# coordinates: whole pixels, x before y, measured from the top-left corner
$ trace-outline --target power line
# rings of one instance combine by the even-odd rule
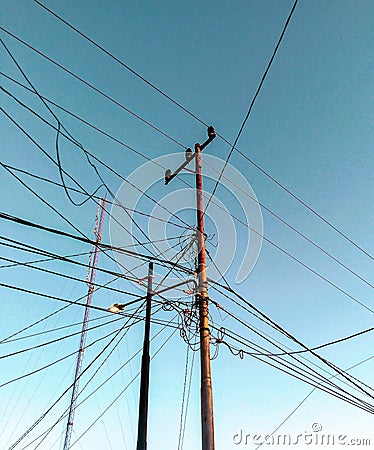
[[[33,1],[52,15],[108,56],[160,94],[169,101],[207,128],[208,124],[177,101],[143,76],[138,72],[86,34],[46,6],[38,0]],[[324,217],[290,190],[277,180],[268,172],[261,167],[239,149],[227,139],[222,135],[217,132],[217,136],[221,138],[227,145],[234,149],[244,158],[271,181],[293,198],[299,203],[341,236],[360,251],[370,258],[374,259],[370,254]],[[254,103],[268,72],[280,44],[297,3],[297,1],[295,1],[274,51],[271,59],[266,70],[253,100],[247,114],[248,118]],[[245,126],[246,119],[241,126]]]
[[[51,113],[58,121],[56,140],[57,163],[61,180],[65,191],[70,201],[76,206],[80,206],[88,200],[92,198],[94,194],[90,194],[88,198],[79,204],[73,201],[66,187],[62,173],[63,172],[59,155],[58,144],[58,138],[61,132],[60,129],[61,125],[59,120],[31,83],[6,47],[7,50],[28,82],[32,86],[34,93],[38,95]],[[92,163],[89,158],[89,154],[80,143],[73,138],[68,131],[64,128],[68,135],[67,137],[84,152],[90,165],[93,167],[100,180],[114,200],[115,196],[103,179],[97,169]],[[74,228],[79,231],[67,218],[56,210],[50,203],[46,201],[38,194],[11,171],[7,167],[3,166],[7,170],[22,184],[43,202]],[[134,224],[140,231],[146,239],[148,238],[142,229],[124,207],[124,210]],[[127,232],[131,234],[114,216],[111,217]],[[146,246],[139,241],[135,236],[132,237],[147,250]],[[16,123],[17,126],[30,138],[23,128]],[[8,92],[2,88],[1,88],[4,92]],[[32,138],[31,140],[36,144],[36,143]],[[56,162],[52,158],[52,162]],[[75,179],[74,181],[79,186]],[[108,255],[111,259],[114,258]],[[42,148],[38,145],[37,145],[40,149]],[[150,253],[154,254],[152,251]]]
[[[349,379],[347,375],[338,367],[330,362],[325,358],[314,352],[314,350],[310,349],[298,339],[274,321],[252,304],[248,302],[245,298],[231,288],[221,285],[219,286],[223,288],[234,294],[236,296],[257,313],[278,329],[278,330],[288,338],[296,343],[311,354],[343,377],[350,382],[367,395],[372,398],[374,397],[364,389],[356,383]]]
[[[252,200],[256,201],[260,206],[278,220],[305,240],[334,261],[370,287],[374,288],[374,285],[372,284],[349,267],[340,260],[334,256],[299,230],[262,203],[256,198],[251,195],[232,180],[223,175],[223,171],[221,171],[221,177],[227,181],[234,186],[245,195]],[[204,163],[212,170],[218,173],[218,170],[213,167],[212,165],[207,162]]]
[[[80,322],[82,321],[78,322],[49,329],[27,335],[12,339],[7,338],[5,342],[1,340],[0,344],[8,343],[32,338],[38,336],[47,334],[63,330],[68,328],[72,328],[77,326],[81,326],[82,322]],[[99,317],[92,318],[90,319],[90,323],[108,318],[107,314]],[[119,318],[114,319],[113,321],[121,320],[120,316]]]
[[[252,356],[256,359],[258,359],[266,364],[275,368],[287,374],[308,384],[328,393],[333,396],[368,412],[374,415],[374,409],[373,405],[363,401],[357,397],[352,395],[347,392],[343,390],[348,396],[341,393],[333,390],[329,387],[323,386],[321,382],[317,380],[310,379],[310,377],[296,370],[288,368],[284,369],[269,361],[265,360],[258,356]],[[250,353],[244,350],[240,350],[244,353],[250,355]],[[229,348],[231,346],[226,343]],[[285,363],[281,363],[281,365],[285,365]],[[337,387],[341,390],[343,389]]]
[[[187,229],[187,227],[168,220],[163,219],[154,215],[143,212],[137,209],[130,208],[123,205],[115,201],[106,200],[108,204],[113,205],[119,206],[129,211],[161,222],[166,223],[185,230]],[[59,187],[63,187],[62,184],[55,181],[39,175],[32,173],[29,171],[3,163],[2,165],[10,170],[19,172],[23,174],[42,181]],[[67,189],[80,194],[87,196],[87,193],[81,190],[74,188],[70,186],[66,186]],[[100,201],[100,197],[94,195],[93,198]],[[178,237],[167,238],[170,239],[177,239]],[[148,241],[151,243],[154,241]]]
[[[110,166],[90,152],[85,149],[84,152],[111,172],[118,176],[123,181],[130,185],[154,203],[158,205],[158,202],[148,194],[140,189],[120,174]],[[36,141],[25,129],[2,108],[0,109],[33,143],[37,147],[42,151],[45,156],[51,160],[54,164],[58,166],[58,164]],[[0,89],[15,100],[19,104],[37,117],[56,131],[59,129],[53,125],[32,109],[26,105],[4,88],[0,86]],[[163,209],[181,222],[189,229],[190,227],[185,221],[170,211],[164,206],[160,205]],[[62,171],[66,175],[83,190],[86,195],[89,195],[85,189],[71,176],[63,168]],[[62,132],[59,133],[65,137],[65,138],[82,150],[75,140]],[[127,209],[117,201],[117,205],[122,207],[127,214]],[[111,215],[109,211],[106,212]],[[96,172],[100,176],[100,175]]]
[[[313,386],[319,386],[322,382],[328,385],[321,386],[320,389],[354,405],[362,409],[372,412],[374,411],[373,406],[346,391],[339,386],[333,383],[328,379],[312,368],[299,360],[295,357],[291,356],[296,362],[304,366],[306,370],[292,362],[283,359],[277,356],[270,356],[270,359],[274,361],[273,363],[266,359],[261,359],[268,355],[267,350],[232,331],[225,329],[223,330],[213,325],[212,328],[217,330],[219,334],[217,340],[217,344],[222,343],[228,347],[232,354],[239,355],[242,359],[245,353],[269,365]],[[234,347],[226,342],[223,338],[226,335],[238,342],[242,345],[253,349],[253,346],[262,349],[262,353],[258,355],[252,352],[248,352],[242,349],[234,349]],[[343,379],[343,383],[351,387],[351,384],[355,385],[354,389],[362,391],[362,388],[354,383],[347,384]],[[247,324],[237,317],[233,316],[244,325],[250,328]],[[280,347],[266,339],[271,344],[281,349]],[[362,381],[358,380],[363,385]],[[322,368],[323,371],[328,372]]]
[[[89,264],[84,263],[74,260],[70,259],[67,257],[50,252],[37,247],[32,246],[13,239],[7,238],[3,236],[0,236],[0,239],[13,243],[18,245],[0,242],[0,245],[16,249],[27,252],[41,255],[45,255],[51,258],[76,265],[81,267],[88,268],[93,267]],[[139,279],[126,276],[127,275],[99,267],[98,266],[97,270],[103,273],[115,276],[118,278],[121,278],[125,280],[134,282],[139,283]]]
[[[61,312],[71,306],[71,304],[67,304],[61,308],[47,315],[25,327],[21,329],[0,341],[0,344],[6,343],[9,340],[16,336],[33,327],[37,325],[55,315],[60,312]],[[86,297],[86,293],[85,295],[78,298],[77,301],[81,300]],[[117,278],[113,279],[105,284],[108,284],[116,280]]]
[[[294,352],[292,349],[281,343],[269,335],[255,327],[247,323],[241,318],[228,311],[216,302],[212,300],[213,304],[215,304],[217,308],[221,309],[229,315],[263,339],[275,346],[279,349],[282,348],[275,344],[274,345],[274,341],[288,349],[288,351],[282,352],[286,355],[291,355],[301,353],[306,353],[307,350],[298,351]],[[215,285],[210,286],[225,297],[239,306],[247,312],[274,329],[275,330],[284,334],[283,331],[278,328],[276,324],[269,322],[262,317],[247,308],[241,303],[238,302],[234,299],[218,289]],[[267,355],[272,356],[275,355],[267,350],[262,349],[264,350],[257,355],[265,356]],[[301,356],[302,359],[304,359],[320,369],[324,370],[327,374],[328,372],[321,367],[306,358]],[[255,346],[258,345],[241,336],[232,331],[230,332],[245,340]],[[363,385],[372,390],[373,388],[367,385],[360,380],[355,380]],[[330,345],[336,342],[346,340],[346,338],[343,338],[327,344]],[[322,348],[326,345],[324,343],[322,346],[318,346],[318,348]],[[359,332],[352,336],[353,338],[357,334],[358,335],[362,333]],[[370,330],[364,330],[365,333],[371,331]],[[348,373],[347,376],[352,377]],[[310,349],[315,351],[315,348]],[[344,384],[349,384],[343,381]]]
[[[231,217],[235,218],[237,221],[252,231],[256,234],[262,237],[265,241],[269,243],[283,253],[321,279],[326,282],[339,291],[369,311],[374,313],[374,311],[348,292],[341,288],[336,284],[302,261],[298,258],[294,256],[286,250],[281,247],[273,241],[265,236],[260,234],[257,230],[250,228],[249,226],[236,216],[231,214]],[[126,180],[108,165],[99,160],[95,156],[90,153],[90,156],[102,163],[106,167],[114,173],[119,176],[123,179]],[[219,205],[216,205],[221,209],[227,214],[227,211]],[[5,113],[9,118],[10,116],[6,112]],[[35,141],[28,135],[33,141],[35,144]],[[146,192],[143,194],[147,196]],[[188,186],[190,185],[185,182]],[[45,121],[44,119],[41,120]]]
[[[72,446],[74,446],[90,429],[94,426],[97,421],[101,419],[102,415],[104,415],[113,405],[123,394],[126,390],[131,384],[139,376],[140,372],[130,381],[130,382],[125,388],[121,390],[121,391],[116,397],[105,409],[99,417],[93,421],[87,429],[73,442]],[[151,359],[152,359],[157,356],[157,355],[168,342],[173,337],[177,330],[174,330],[171,334],[164,342],[159,348],[152,356]]]
[[[310,350],[314,351],[317,350],[339,343],[347,341],[370,332],[374,331],[374,327],[373,327],[366,329],[347,336],[342,338],[331,341],[311,348],[308,350],[303,350],[286,352],[278,353],[269,353],[266,355],[271,356],[275,356],[290,355],[304,353],[309,351]]]
[[[152,256],[142,254],[119,247],[113,246],[103,243],[97,243],[91,239],[85,238],[68,233],[61,230],[56,229],[31,222],[15,216],[13,216],[3,212],[0,212],[0,218],[6,220],[12,221],[25,226],[34,228],[48,232],[57,235],[93,245],[97,245],[107,250],[114,250],[142,260],[150,261],[151,260],[167,266],[173,266],[177,268],[177,269],[190,275],[193,275],[193,271],[190,270],[178,264]]]
[[[53,257],[49,257],[47,258],[42,258],[34,260],[23,262],[17,262],[12,264],[2,265],[1,264],[0,269],[10,268],[15,267],[21,265],[27,265],[40,263],[54,261],[60,258]],[[66,258],[68,258],[80,256],[85,256],[89,254],[91,252],[80,252],[82,253],[78,253],[64,256]],[[4,243],[0,243],[1,246]],[[0,238],[1,240],[1,235]]]
[[[258,231],[251,228],[245,223],[235,215],[231,214],[231,218],[232,217],[244,226],[260,236],[267,242],[289,257],[320,278],[329,284],[333,287],[337,289],[342,293],[350,298],[354,301],[372,312],[370,308],[365,305],[359,300],[335,284],[315,270],[308,265],[304,263],[299,259],[294,256],[274,242],[265,236],[258,233]],[[219,207],[224,212],[227,214],[227,211],[213,201],[213,203]],[[281,218],[271,211],[269,210],[272,214],[279,218],[282,222],[286,222]],[[114,171],[109,167],[104,164],[108,169],[113,171],[116,175],[121,177],[118,173]],[[321,250],[329,255],[322,247],[318,246]],[[180,181],[184,182],[187,186],[191,186],[183,180]],[[290,225],[289,226],[296,231],[296,229]],[[336,260],[336,258],[331,255],[331,257]],[[306,240],[310,239],[305,236]],[[359,278],[363,278],[357,274]],[[54,127],[53,126],[47,122],[50,126]],[[40,118],[44,121],[46,119]],[[96,156],[90,155],[94,158]],[[365,280],[366,284],[368,282]],[[352,270],[348,268],[348,270]]]
[[[251,102],[248,110],[237,135],[226,159],[218,179],[215,184],[209,200],[205,208],[204,215],[209,207],[210,202],[216,191],[219,183],[226,167],[235,148],[243,130],[251,113],[256,100],[259,94],[272,64],[282,41],[290,21],[297,5],[298,1],[299,0],[295,0],[292,8],[286,21],[280,36],[273,52],[265,71],[263,75],[253,98]]]
[[[175,100],[144,77],[135,70],[115,56],[115,55],[104,48],[104,47],[97,43],[91,38],[75,27],[70,23],[54,12],[43,4],[37,0],[33,1],[43,8],[76,32],[100,50],[104,52],[108,56],[114,60],[122,66],[162,95],[189,115],[207,127],[208,125]]]
[[[8,30],[1,26],[0,29],[13,38],[24,45],[31,50],[44,58],[59,68],[91,89],[130,114],[165,137],[170,140],[184,149],[187,149],[184,145],[142,117],[100,89],[96,87],[64,66],[45,54],[29,44]]]
[[[70,384],[63,392],[53,404],[29,427],[12,445],[9,449],[10,450],[14,449],[41,421],[45,418],[54,407],[66,394],[71,388],[74,384]],[[127,322],[116,332],[114,337],[108,342],[100,352],[87,366],[80,374],[79,378],[81,378],[93,364],[104,352],[114,341],[118,335],[122,332],[122,328],[130,322],[130,317]]]
[[[308,366],[302,363],[307,368],[307,372],[295,364],[278,357],[274,357],[270,356],[270,359],[275,363],[285,367],[288,370],[285,370],[280,367],[270,363],[268,359],[261,359],[269,354],[263,353],[259,355],[242,349],[234,349],[234,347],[226,342],[223,338],[219,338],[219,343],[223,343],[229,348],[230,352],[236,356],[240,356],[242,360],[245,353],[269,365],[287,373],[292,376],[305,382],[321,389],[333,395],[337,394],[339,398],[349,402],[361,408],[363,404],[365,410],[370,409],[371,412],[374,412],[373,406],[357,397],[353,396],[343,389],[330,381],[331,377],[327,378],[323,376]],[[232,339],[247,347],[254,348],[245,342],[250,342],[251,344],[256,345],[252,343],[245,338],[231,331],[225,329],[225,333]],[[353,400],[334,390],[332,388],[340,390],[344,393],[352,396]],[[317,386],[314,382],[310,375],[317,379]],[[326,386],[322,386],[322,383],[326,383],[331,385],[331,387]],[[311,371],[315,373],[317,375],[312,375]],[[300,363],[300,361],[295,358],[294,359]],[[343,382],[351,387],[349,384],[343,381]],[[305,375],[306,372],[309,375]]]
[[[317,388],[313,388],[298,404],[287,416],[269,435],[269,437],[270,437],[284,425],[288,420],[312,394]],[[374,358],[374,356],[365,359],[346,369],[345,370],[346,372]],[[257,450],[264,444],[261,444],[257,446],[255,450]],[[333,378],[338,376],[339,375],[335,375],[331,377]]]
[[[54,360],[50,363],[44,366],[30,372],[22,375],[16,378],[14,378],[6,382],[1,384],[0,387],[1,388],[7,385],[33,375],[51,367],[56,364],[66,359],[71,356],[75,355],[81,350],[76,350],[56,360]],[[103,337],[101,337],[98,339],[85,346],[86,349],[97,343],[103,339],[110,336],[116,332],[117,330],[111,332]],[[112,324],[112,323],[123,319],[121,318],[116,318],[107,323],[102,325]],[[61,338],[64,339],[65,337]]]
[[[100,174],[95,165],[90,161],[89,153],[68,131],[61,123],[59,119],[39,93],[24,72],[4,42],[1,39],[1,42],[23,76],[31,87],[33,92],[37,95],[57,122],[57,132],[55,146],[56,146],[57,162],[60,177],[66,194],[71,202],[76,206],[80,206],[93,196],[99,188],[85,200],[78,204],[71,197],[66,187],[63,176],[58,143],[61,132],[61,127],[64,129],[68,136],[64,135],[67,138],[81,149],[84,153],[88,162],[92,167],[100,180],[114,200],[115,196]],[[25,184],[11,172],[19,181],[45,203],[66,220],[60,213],[47,202],[44,201],[38,194]],[[126,208],[124,208],[125,213],[129,216],[132,222],[144,236],[147,240],[148,237],[143,230],[128,212]],[[127,232],[130,233],[115,217],[111,217]],[[133,234],[132,236],[137,242],[147,250],[146,245],[141,243]],[[153,251],[149,252],[155,256]],[[78,186],[80,185],[74,180]],[[112,256],[107,255],[112,259]],[[70,225],[71,222],[67,221]]]

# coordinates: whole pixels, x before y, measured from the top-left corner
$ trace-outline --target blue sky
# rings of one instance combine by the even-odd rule
[[[239,149],[369,253],[374,253],[372,232],[373,214],[373,31],[374,9],[371,1],[300,1],[238,145]],[[223,2],[148,2],[48,1],[46,5],[76,26],[232,142],[236,135],[294,2],[283,0]],[[245,283],[234,285],[247,231],[237,223],[236,258],[226,276],[235,289],[270,317],[310,347],[372,327],[372,313],[301,266],[265,241],[257,264]],[[79,36],[32,1],[16,0],[1,3],[2,26],[88,81],[183,144],[190,147],[206,137],[206,128]],[[271,433],[311,390],[311,387],[252,358],[239,359],[222,346],[218,358],[212,362],[217,449],[239,448],[231,440],[241,427],[247,433]],[[151,159],[179,152],[183,161],[183,149],[2,32],[2,38],[39,92],[121,140]],[[372,284],[372,260],[318,219],[234,151],[230,163],[246,177],[259,201]],[[177,333],[155,358],[151,374],[149,444],[152,448],[177,449],[186,346]],[[71,357],[47,370],[0,389],[0,401],[3,407],[1,448],[8,448],[71,383],[76,359]],[[281,428],[281,432],[299,434],[318,421],[326,432],[369,438],[372,415],[322,392],[315,392]],[[306,242],[263,210],[264,235],[367,306],[372,308],[373,289]],[[138,379],[76,446],[82,448],[133,448],[136,437]],[[1,162],[59,182],[58,169],[3,115],[1,123]],[[1,167],[1,211],[75,234],[72,228]],[[83,146],[126,177],[147,161],[56,109],[60,121]],[[63,306],[51,300],[2,288],[1,340]],[[73,300],[87,293],[85,284],[18,266],[0,269],[1,282]],[[30,352],[1,360],[1,384],[59,358],[78,347],[78,335]],[[62,189],[20,174],[21,178],[84,233],[92,238],[97,205],[90,201],[81,207],[72,206]],[[77,409],[73,439],[81,435],[141,367],[138,355],[115,378]],[[2,220],[2,236],[64,255],[90,251],[89,246]],[[372,356],[372,333],[320,350],[320,354],[344,369]],[[2,92],[2,107],[55,158],[55,133]],[[91,193],[100,183],[83,154],[66,140],[59,140],[63,167]],[[134,325],[87,390],[93,390],[142,346],[142,325]],[[196,354],[184,449],[200,448],[198,359]],[[83,316],[82,308],[70,307],[23,334],[35,333],[79,322]],[[78,326],[2,345],[2,355],[80,330]],[[54,124],[53,118],[40,101],[2,76],[2,86]],[[212,291],[210,297],[287,345],[285,339]],[[67,395],[33,432],[28,442],[51,426],[68,405]],[[248,329],[212,310],[213,321],[260,343]],[[104,308],[117,301],[126,302],[127,296],[104,290],[95,292],[93,303]],[[84,280],[86,269],[54,261],[43,266]],[[23,83],[23,77],[2,47],[1,71]],[[373,383],[373,359],[352,370],[352,374],[369,385]],[[60,448],[65,421],[57,426],[40,448]],[[38,256],[1,246],[1,256],[26,262]],[[205,151],[224,160],[230,149],[219,137]],[[235,214],[242,214],[226,189],[219,186],[216,196]],[[185,187],[177,180],[166,189],[160,180],[149,192],[160,200],[167,190]],[[117,322],[88,334],[88,344],[119,328]],[[122,180],[101,167],[102,175],[114,193],[120,188]],[[85,352],[85,364],[94,358],[106,342],[104,338]],[[114,287],[139,294],[142,290],[128,282],[113,282]],[[118,266],[105,257],[100,257],[99,266],[118,272]],[[171,333],[168,329],[151,344],[154,352]],[[193,226],[195,214],[191,209],[181,213],[182,218]],[[149,214],[154,206],[143,198],[141,208]],[[109,242],[109,225],[106,219],[102,241]],[[97,283],[109,282],[109,276],[98,272]],[[158,317],[170,320],[172,312],[160,312]],[[211,191],[214,183],[206,181],[205,188]],[[214,233],[214,226],[208,221],[208,233]],[[76,259],[87,264],[86,254]]]

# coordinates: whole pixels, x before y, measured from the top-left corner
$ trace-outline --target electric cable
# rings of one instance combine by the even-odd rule
[[[63,23],[108,56],[160,94],[165,98],[207,128],[208,124],[177,101],[143,76],[138,72],[86,34],[73,25],[65,19],[53,11],[38,0],[33,1]],[[217,132],[217,136],[223,140],[229,147],[233,147],[238,153],[272,182],[284,191],[305,208],[351,244],[371,259],[374,259],[368,252],[356,243],[338,228],[295,194],[289,189],[251,159],[222,135]],[[264,74],[259,86],[258,91],[251,103],[254,103],[260,90],[283,37],[297,3],[296,1],[286,22],[279,40],[268,65],[267,70]],[[251,106],[248,112],[248,117],[251,112]]]
[[[210,197],[204,211],[204,215],[208,208],[212,198],[216,191],[219,183],[227,165],[236,146],[244,128],[251,113],[256,100],[262,88],[264,82],[267,76],[285,34],[291,19],[297,6],[298,0],[295,0],[292,7],[288,17],[284,25],[283,29],[264,73],[258,86],[254,96],[251,101],[249,108],[243,121],[241,125],[238,133],[227,157],[218,179],[216,182]]]
[[[8,30],[1,26],[0,25],[0,29],[13,38],[31,50],[61,69],[65,72],[108,100],[133,116],[165,137],[184,149],[187,149],[184,145],[159,128],[154,125],[124,105],[110,96],[100,89],[96,87],[90,83],[50,57],[29,44]]]
[[[298,258],[294,256],[286,250],[281,247],[273,241],[258,232],[258,231],[251,228],[245,223],[235,215],[230,214],[230,216],[236,219],[240,223],[252,231],[256,234],[262,237],[265,241],[269,243],[283,253],[315,275],[358,304],[362,307],[373,313],[374,311],[357,298],[338,286],[337,284],[333,282],[305,263]],[[120,176],[118,173],[104,163],[102,164],[108,168],[114,173]],[[226,210],[218,205],[223,211],[227,214]],[[98,159],[94,155],[90,154],[94,159]],[[10,116],[6,113],[8,117]]]
[[[246,191],[239,186],[235,182],[224,176],[222,171],[220,176],[234,186],[249,198],[255,201],[265,210],[279,221],[285,225],[290,229],[296,233],[306,241],[313,245],[313,246],[333,260],[356,277],[366,284],[372,288],[374,288],[374,285],[372,284],[349,267],[344,263],[307,236],[299,230],[262,203],[252,196]],[[217,173],[219,173],[219,171],[206,161],[205,163],[209,168]]]
[[[142,254],[118,247],[107,244],[101,243],[97,243],[88,238],[84,238],[80,236],[73,235],[64,231],[45,226],[29,221],[23,219],[0,211],[0,219],[11,221],[25,226],[34,228],[48,232],[57,235],[70,238],[75,240],[93,245],[97,245],[101,248],[118,251],[133,257],[136,258],[148,261],[152,261],[168,266],[175,266],[177,269],[190,275],[193,275],[193,272],[186,268],[182,266],[175,263],[148,255]]]
[[[253,305],[247,301],[239,294],[232,289],[230,291],[259,314],[264,318],[275,326],[280,332],[303,348],[305,350],[315,357],[321,361],[326,365],[338,373],[349,382],[356,386],[362,392],[372,398],[374,397],[357,383],[349,379],[349,377],[338,367],[314,351],[315,350],[310,349],[304,344],[290,333],[288,332]],[[229,290],[226,286],[225,289]]]
[[[68,386],[58,398],[34,423],[18,438],[16,442],[14,442],[8,450],[12,450],[32,431],[48,414],[54,407],[65,395],[73,386],[74,382]],[[79,376],[80,379],[94,363],[104,352],[114,341],[118,335],[122,332],[122,326],[115,334],[113,338],[108,342],[100,352],[82,371]],[[129,318],[123,326],[125,326],[129,323],[131,318]]]
[[[59,140],[60,130],[62,125],[59,119],[53,111],[48,104],[42,97],[29,78],[23,70],[17,61],[12,53],[6,45],[4,41],[0,37],[0,41],[8,54],[18,69],[33,91],[38,97],[57,122],[58,131],[57,131],[55,143],[56,153],[57,159],[60,178],[64,188],[65,192],[71,203],[75,206],[81,206],[89,200],[92,196],[96,194],[102,186],[97,187],[93,193],[88,195],[90,196],[84,200],[80,203],[75,202],[70,195],[66,187],[63,175],[60,157],[59,146]],[[62,128],[67,132],[68,132],[65,127]],[[87,158],[89,163],[90,163],[89,157]]]
[[[313,388],[298,404],[286,417],[268,436],[270,437],[274,435],[274,433],[280,429],[288,419],[292,417],[293,415],[301,406],[312,394],[316,389],[317,388]],[[374,358],[374,356],[365,359],[346,369],[345,370],[346,372]],[[255,450],[257,450],[264,444],[261,444],[257,446]],[[336,377],[339,375],[335,375],[332,377]]]

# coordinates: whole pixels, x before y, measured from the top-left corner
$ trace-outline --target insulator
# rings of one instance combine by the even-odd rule
[[[208,129],[208,136],[210,139],[214,139],[216,136],[216,134],[213,126],[209,126]]]
[[[172,171],[169,169],[168,168],[165,172],[165,184],[169,184],[168,183],[170,180],[172,175]]]
[[[192,148],[187,148],[185,154],[186,161],[190,161],[193,155],[193,153],[191,149]]]

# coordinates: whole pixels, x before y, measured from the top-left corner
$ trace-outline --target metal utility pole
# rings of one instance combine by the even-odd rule
[[[150,360],[150,354],[149,350],[150,344],[150,327],[151,311],[152,291],[153,269],[153,262],[149,262],[148,275],[147,295],[146,300],[146,313],[144,339],[141,372],[140,391],[139,406],[138,427],[137,446],[137,450],[147,450],[147,436],[148,414],[148,404],[149,382]]]
[[[94,251],[94,256],[88,285],[89,285],[86,301],[86,303],[83,324],[82,326],[80,343],[76,366],[74,381],[66,430],[63,450],[69,450],[73,426],[76,404],[76,400],[78,393],[79,380],[81,371],[88,324],[90,312],[90,307],[94,290],[94,286],[99,252],[99,245],[96,245]],[[97,233],[96,244],[100,244],[102,239],[102,232],[104,219],[104,215],[107,203],[106,198],[101,200],[99,207],[100,215]]]
[[[201,145],[195,143],[195,153],[192,153],[191,149],[187,149],[186,154],[186,160],[173,174],[169,169],[165,174],[165,184],[168,184],[180,171],[184,169],[193,158],[195,158],[197,216],[198,268],[197,266],[198,279],[198,292],[196,296],[196,300],[199,307],[200,349],[201,387],[201,416],[202,438],[202,450],[214,450],[214,430],[213,407],[212,384],[210,362],[210,341],[209,318],[208,291],[206,271],[206,254],[204,224],[203,192],[201,152],[216,136],[213,126],[208,127],[208,139]]]

